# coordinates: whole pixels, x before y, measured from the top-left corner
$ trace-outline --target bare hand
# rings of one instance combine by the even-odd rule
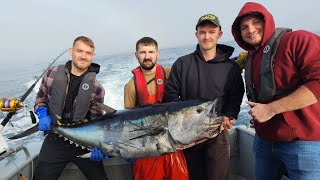
[[[246,101],[247,104],[251,106],[251,108],[248,112],[248,114],[252,116],[253,120],[258,121],[256,122],[262,123],[267,121],[271,119],[275,114],[274,112],[268,104],[257,103],[249,101]]]
[[[232,118],[232,119],[227,118],[229,117],[224,117],[224,120],[221,124],[220,128],[219,129],[221,133],[223,130],[231,129],[234,124],[236,120]]]

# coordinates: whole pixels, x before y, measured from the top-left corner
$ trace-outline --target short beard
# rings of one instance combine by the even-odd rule
[[[256,47],[256,46],[260,46],[262,41],[262,38],[261,40],[253,42],[248,43],[250,42],[245,42],[251,46]]]
[[[86,71],[89,67],[91,65],[87,66],[83,66],[79,65],[73,61],[72,60],[72,65],[76,68],[80,70],[82,70]]]
[[[145,70],[151,70],[155,67],[156,63],[156,62],[151,64],[150,66],[145,66],[143,63],[148,60],[144,60],[144,62],[142,63],[140,63],[141,68]],[[149,61],[151,61],[150,59]]]
[[[252,43],[249,45],[256,47],[256,46],[260,46],[261,44],[261,42],[254,42],[256,43]]]
[[[153,64],[149,66],[145,66],[144,64],[141,64],[141,68],[145,70],[151,70],[155,67],[155,63],[153,63]]]

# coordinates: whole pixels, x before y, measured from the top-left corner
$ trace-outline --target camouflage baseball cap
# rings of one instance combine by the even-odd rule
[[[213,14],[206,14],[202,16],[201,16],[198,21],[196,27],[196,31],[197,29],[197,27],[201,24],[206,21],[208,21],[221,28],[221,25],[219,20],[218,17]]]

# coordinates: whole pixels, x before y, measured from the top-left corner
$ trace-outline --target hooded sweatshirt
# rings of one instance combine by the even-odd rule
[[[276,89],[296,89],[302,85],[306,86],[319,100],[320,96],[320,37],[310,32],[302,30],[299,31],[287,32],[281,39],[275,55],[273,69]],[[252,54],[252,65],[251,69],[252,75],[252,82],[255,87],[260,87],[260,66],[263,50],[267,42],[273,35],[275,29],[275,25],[273,17],[267,9],[258,3],[249,2],[245,4],[239,13],[232,26],[232,33],[238,45]],[[262,123],[255,122],[256,133],[261,137],[267,140],[274,141],[283,141],[285,142],[295,140],[320,141],[320,104],[318,101],[317,103],[295,111],[290,111],[275,115],[269,121]],[[240,21],[243,16],[252,13],[259,13],[263,17],[265,24],[261,46],[257,49],[243,41],[240,30]],[[259,89],[256,89],[256,93],[259,94]],[[277,99],[275,97],[272,101]]]
[[[217,44],[217,56],[211,60],[207,61],[206,62],[198,46],[194,53],[180,57],[176,61],[173,65],[171,71],[169,78],[167,81],[165,92],[165,98],[166,102],[191,100],[195,99],[210,100],[217,98],[222,98],[222,105],[221,114],[230,117],[237,118],[244,93],[244,87],[240,69],[237,63],[229,59],[234,50],[231,46]]]

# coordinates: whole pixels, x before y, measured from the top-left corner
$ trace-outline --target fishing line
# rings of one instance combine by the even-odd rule
[[[16,103],[15,101],[15,105],[21,105],[27,97],[34,88],[35,87],[37,83],[47,71],[60,57],[68,51],[68,49],[66,49],[66,50],[59,54],[49,65],[36,80],[21,97]],[[16,112],[22,107],[17,108],[16,106],[15,107],[11,107],[14,109],[10,109],[8,114],[7,115],[3,120],[0,125],[0,132],[2,131],[4,127],[9,121],[12,117],[12,116],[16,114]],[[5,109],[0,109],[3,110],[7,110]]]

